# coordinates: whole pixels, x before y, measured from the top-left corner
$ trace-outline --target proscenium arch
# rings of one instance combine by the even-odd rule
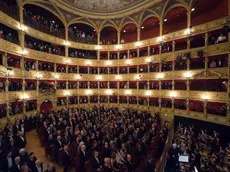
[[[43,4],[35,3],[40,1],[36,0],[28,0],[24,2],[23,3],[22,5],[23,7],[28,4],[29,5],[34,5],[42,8],[48,11],[57,17],[62,23],[65,28],[67,27],[67,23],[61,12],[54,6],[55,10],[56,8],[60,14],[59,15],[55,14],[57,13],[55,12],[49,8],[42,5]],[[48,2],[43,1],[45,2],[44,3],[48,4],[53,6],[53,4]],[[62,16],[59,16],[60,15]]]

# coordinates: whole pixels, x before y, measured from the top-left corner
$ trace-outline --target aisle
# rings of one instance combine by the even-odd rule
[[[28,153],[33,152],[34,152],[37,158],[41,160],[42,163],[43,161],[43,167],[45,171],[47,167],[47,165],[49,162],[45,157],[45,153],[44,149],[41,145],[39,139],[37,135],[36,130],[33,130],[27,133],[26,134],[27,143],[26,146],[26,150]],[[56,166],[56,172],[63,172],[63,169],[60,169],[56,164],[55,168]]]

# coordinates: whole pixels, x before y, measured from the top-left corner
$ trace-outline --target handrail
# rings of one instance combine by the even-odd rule
[[[172,120],[171,128],[166,141],[163,152],[159,161],[157,165],[156,170],[158,172],[164,172],[167,160],[167,154],[172,143],[173,138],[174,134],[174,120]]]

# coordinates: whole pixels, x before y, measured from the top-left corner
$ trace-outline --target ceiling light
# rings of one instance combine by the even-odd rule
[[[88,65],[88,66],[92,64],[92,62],[90,61],[86,61],[86,65]]]
[[[102,78],[102,76],[98,75],[100,76],[96,76],[96,80],[101,80]]]
[[[192,74],[190,72],[186,72],[185,74],[184,72],[184,77],[188,78],[192,77]]]
[[[107,61],[106,64],[106,66],[108,66],[112,65],[112,62],[111,61]]]
[[[95,29],[94,32],[96,31]]]
[[[167,22],[167,19],[164,19],[164,22]]]
[[[74,29],[76,29],[76,26],[74,26]]]
[[[124,34],[126,31],[127,30],[123,30]]]
[[[59,79],[59,76],[57,75],[53,76],[57,79]]]
[[[195,8],[192,8],[191,11],[195,11]]]
[[[141,42],[136,42],[135,45],[136,46],[138,47],[143,45],[143,43]]]

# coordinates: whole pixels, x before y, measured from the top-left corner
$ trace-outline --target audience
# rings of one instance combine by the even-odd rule
[[[0,39],[4,39],[10,42],[17,44],[19,44],[18,36],[16,31],[12,31],[11,29],[6,28],[4,29],[0,27]]]

